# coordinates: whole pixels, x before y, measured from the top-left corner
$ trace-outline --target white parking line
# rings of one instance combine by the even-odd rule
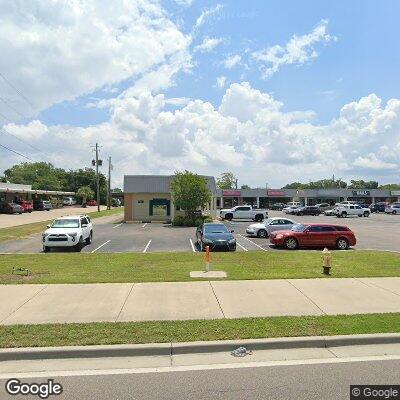
[[[236,242],[237,246],[238,246],[244,250],[244,251],[248,251],[248,249],[247,249],[238,242]]]
[[[147,253],[146,252],[152,240],[150,239],[143,251],[143,253]]]
[[[142,228],[146,227],[147,223],[144,223],[142,226]]]
[[[268,251],[268,250],[257,244],[253,242],[253,241],[246,237],[241,234],[239,234],[237,235],[241,237],[246,240],[247,240],[253,244],[254,245],[258,247],[262,250],[264,251]]]
[[[104,246],[110,242],[112,240],[109,240],[107,241],[95,249],[90,253],[92,253],[96,252],[96,251]]]
[[[120,224],[114,226],[113,229],[118,227],[122,225],[124,223],[120,223]]]
[[[189,238],[189,239],[192,249],[193,252],[196,252],[193,242],[191,238]]]

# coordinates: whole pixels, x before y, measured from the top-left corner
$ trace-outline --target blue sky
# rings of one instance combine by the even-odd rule
[[[180,73],[176,78],[176,85],[164,92],[167,97],[182,97],[199,98],[218,106],[224,92],[214,86],[216,78],[222,75],[227,77],[228,82],[248,81],[260,90],[273,93],[275,98],[283,102],[285,111],[302,110],[312,110],[316,112],[318,123],[327,123],[336,116],[342,105],[374,92],[384,101],[397,96],[400,88],[398,73],[400,66],[400,53],[398,49],[400,2],[394,0],[381,2],[369,0],[339,1],[324,2],[318,1],[271,1],[249,0],[245,2],[234,1],[226,2],[194,1],[190,7],[181,7],[171,0],[163,3],[173,19],[181,21],[183,31],[189,33],[201,12],[218,4],[223,6],[222,10],[211,17],[200,30],[194,40],[194,44],[199,43],[204,36],[223,38],[225,42],[209,53],[196,54],[195,61],[197,65],[191,74]],[[318,47],[318,58],[300,66],[287,65],[267,80],[262,79],[256,65],[247,70],[240,64],[228,71],[221,63],[229,54],[243,54],[246,49],[255,50],[278,44],[284,45],[294,34],[301,36],[309,32],[323,19],[329,20],[328,32],[337,37],[337,41]],[[50,107],[38,116],[47,124],[66,124],[85,126],[105,121],[109,116],[109,111],[83,107],[94,98],[112,98],[113,94],[100,90],[72,101]],[[121,92],[131,85],[132,78],[115,86]]]
[[[271,186],[279,187],[289,182],[321,179],[333,175],[346,179],[376,179],[382,183],[399,182],[400,156],[400,53],[398,49],[400,2],[393,0],[292,1],[118,0],[88,0],[74,4],[66,0],[44,3],[39,0],[19,3],[0,0],[0,36],[6,39],[0,42],[0,87],[0,111],[1,143],[36,161],[45,160],[63,168],[79,168],[91,165],[88,150],[96,141],[102,145],[104,156],[112,156],[116,166],[115,183],[122,184],[123,174],[147,174],[170,173],[185,169],[216,176],[225,171],[233,171],[242,183],[263,187],[267,180]],[[2,148],[0,162],[1,170],[27,159]]]

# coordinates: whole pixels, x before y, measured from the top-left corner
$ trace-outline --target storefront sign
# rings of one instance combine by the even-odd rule
[[[368,190],[354,190],[352,191],[353,195],[354,196],[370,196],[370,191]]]
[[[275,190],[273,189],[269,190],[268,188],[267,193],[267,195],[271,197],[284,196],[285,196],[285,192],[281,190]]]
[[[396,191],[391,191],[391,196],[400,196],[400,190],[394,190]]]
[[[223,196],[239,196],[240,198],[241,194],[241,191],[239,190],[223,190]]]

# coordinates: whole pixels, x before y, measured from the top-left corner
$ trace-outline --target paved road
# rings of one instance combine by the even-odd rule
[[[141,223],[123,224],[101,223],[95,222],[94,239],[92,245],[83,247],[82,252],[185,252],[199,251],[195,243],[195,228],[175,227],[159,223]],[[380,214],[373,214],[368,218],[352,218],[340,219],[325,216],[315,217],[293,217],[296,222],[317,222],[345,224],[355,232],[358,242],[354,249],[375,249],[395,251],[400,251],[399,239],[400,233],[400,216]],[[234,221],[225,223],[229,228],[235,230],[234,234],[237,240],[237,251],[286,251],[277,249],[270,245],[269,241],[265,239],[247,237],[245,229],[253,221]],[[26,239],[16,241],[0,242],[0,252],[23,253],[38,253],[42,251],[41,236],[38,234]],[[270,211],[270,216],[283,216],[283,212]],[[63,249],[54,251],[72,251]]]
[[[400,360],[386,360],[382,361],[348,362],[335,364],[325,363],[308,365],[272,366],[264,367],[203,370],[136,374],[112,374],[85,376],[59,376],[54,379],[63,385],[63,395],[51,398],[57,399],[103,400],[147,400],[164,399],[179,400],[218,399],[241,400],[247,399],[302,400],[331,400],[349,399],[350,384],[400,384]],[[5,380],[0,380],[0,397],[6,399],[31,399],[32,397],[20,396],[8,396],[4,390]],[[22,379],[23,382],[46,382],[45,378]]]
[[[34,211],[31,213],[24,213],[19,215],[15,214],[11,215],[7,214],[0,214],[0,229],[3,228],[22,225],[32,223],[50,220],[61,216],[81,214],[97,211],[97,206],[89,206],[85,208],[73,206],[69,207],[68,206],[58,209],[54,209],[47,211]],[[102,210],[106,209],[106,206],[101,206]]]

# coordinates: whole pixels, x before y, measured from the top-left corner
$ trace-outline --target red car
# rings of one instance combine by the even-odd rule
[[[23,200],[16,203],[18,204],[23,208],[23,212],[26,212],[31,213],[33,210],[33,203],[29,201],[28,201]]]
[[[97,204],[96,200],[92,199],[94,200],[91,200],[87,201],[86,205],[89,206],[97,206]]]
[[[284,247],[293,250],[302,247],[327,247],[336,248],[340,250],[345,250],[356,244],[356,239],[354,233],[349,228],[345,226],[322,224],[295,224],[290,231],[276,231],[271,233],[270,237],[270,241],[273,245]]]

